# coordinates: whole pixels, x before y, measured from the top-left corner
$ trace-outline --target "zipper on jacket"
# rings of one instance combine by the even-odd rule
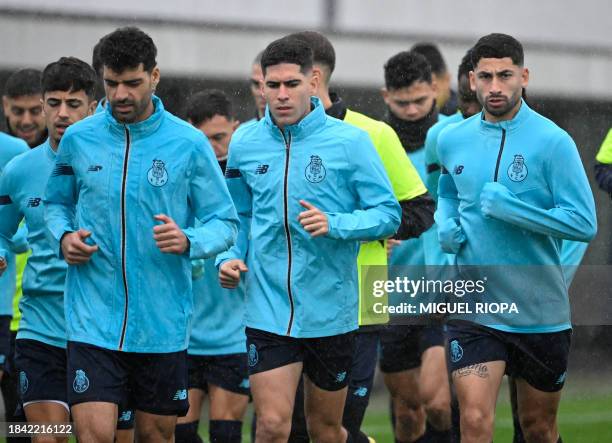
[[[290,335],[294,316],[294,304],[291,287],[292,254],[291,234],[290,234],[288,214],[288,184],[289,162],[291,139],[291,134],[288,130],[288,139],[285,135],[284,131],[280,130],[285,143],[286,153],[284,177],[284,225],[287,243],[288,253],[287,289],[290,306],[290,315],[286,335]]]
[[[125,304],[122,328],[119,345],[119,350],[121,351],[123,347],[125,338],[128,318],[128,303],[129,299],[128,292],[127,271],[126,262],[126,191],[128,166],[130,147],[130,133],[128,127],[124,126],[126,139],[125,150],[122,174],[121,203],[121,258],[122,274],[125,297]]]
[[[494,177],[494,182],[498,182],[498,175],[500,163],[504,147],[506,136],[506,129],[502,128],[502,136],[498,154],[495,170]]]

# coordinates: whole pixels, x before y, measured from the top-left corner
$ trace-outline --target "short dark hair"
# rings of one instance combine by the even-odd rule
[[[265,75],[267,67],[284,63],[295,64],[300,66],[300,70],[303,74],[312,69],[313,63],[313,50],[303,41],[287,36],[274,41],[267,46],[263,52],[261,59],[261,65],[264,76]]]
[[[64,91],[75,92],[83,90],[90,99],[93,99],[95,90],[97,76],[92,67],[85,62],[75,57],[61,57],[58,61],[51,63],[45,67],[42,74],[41,85],[43,94],[50,91]]]
[[[335,51],[330,41],[321,33],[314,31],[302,31],[289,35],[290,38],[295,38],[303,41],[313,50],[313,60],[314,64],[319,64],[323,65],[329,69],[329,74],[333,73],[335,68],[336,58]]]
[[[151,37],[136,27],[124,27],[118,29],[104,37],[101,41],[100,50],[100,58],[103,65],[120,74],[127,69],[133,69],[138,67],[142,62],[144,70],[150,73],[157,64],[156,59],[157,49]]]
[[[24,96],[38,95],[41,94],[41,71],[34,69],[21,69],[10,75],[5,84],[5,90],[3,95],[12,98]]]
[[[447,66],[445,61],[439,49],[435,44],[426,42],[417,43],[409,50],[418,53],[422,55],[427,59],[431,66],[432,73],[438,75],[443,74],[447,72]]]
[[[474,70],[472,62],[473,54],[473,48],[470,48],[463,57],[458,68],[458,72],[457,77],[458,79],[464,76],[469,76],[469,72]]]
[[[403,51],[390,58],[384,66],[385,87],[389,90],[407,87],[418,81],[422,81],[432,84],[432,73],[430,64],[424,56],[415,52],[409,51]]]
[[[509,57],[516,66],[523,66],[524,60],[524,54],[522,44],[512,36],[505,34],[497,33],[494,33],[481,37],[473,48],[472,61],[474,68],[482,58],[502,58]]]
[[[101,37],[94,47],[92,53],[92,65],[91,65],[96,73],[101,76],[103,68],[103,63],[100,55],[100,51],[103,41],[106,36]]]
[[[229,121],[234,119],[232,104],[224,92],[216,89],[209,89],[198,92],[190,97],[186,105],[185,114],[186,118],[195,126],[199,126],[204,122],[211,119],[216,115],[225,116]]]

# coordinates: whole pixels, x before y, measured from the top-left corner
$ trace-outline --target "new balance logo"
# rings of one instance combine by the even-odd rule
[[[187,398],[187,390],[185,389],[181,389],[177,391],[173,398],[173,400],[186,400]]]
[[[101,165],[90,165],[88,168],[88,172],[98,172],[103,169]]]
[[[269,165],[265,164],[263,164],[258,166],[255,172],[255,174],[264,174],[268,172]]]
[[[456,165],[454,169],[454,175],[459,175],[463,172],[464,166],[462,165]]]
[[[41,202],[41,198],[37,198],[39,197],[35,198],[31,198],[28,200],[27,207],[37,207],[39,206]]]

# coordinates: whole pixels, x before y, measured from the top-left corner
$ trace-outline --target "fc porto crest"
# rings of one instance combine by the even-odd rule
[[[161,160],[154,159],[152,167],[148,170],[147,178],[150,184],[156,187],[160,187],[166,184],[168,180],[168,174],[163,161]]]
[[[324,166],[321,158],[317,155],[312,155],[310,158],[310,162],[307,166],[305,170],[305,177],[309,182],[314,183],[318,183],[323,181],[326,175],[326,170]]]
[[[507,171],[509,179],[515,182],[521,182],[527,177],[528,173],[527,165],[525,164],[524,157],[520,154],[514,155],[514,159]]]
[[[450,343],[450,345],[451,359],[453,363],[460,361],[463,356],[463,350],[458,341],[453,339]]]
[[[29,382],[26,374],[25,371],[20,371],[19,376],[20,387],[21,393],[22,395],[26,393],[29,387]]]
[[[73,384],[73,390],[77,393],[84,393],[89,387],[89,380],[84,370],[76,370],[74,379]]]
[[[250,343],[249,347],[248,356],[248,362],[249,366],[253,367],[257,364],[259,359],[257,350],[255,345]]]

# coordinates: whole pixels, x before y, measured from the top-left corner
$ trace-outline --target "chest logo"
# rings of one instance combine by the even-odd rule
[[[28,200],[27,207],[39,207],[42,199],[38,197],[33,197],[35,198],[31,198]]]
[[[318,183],[324,180],[326,174],[326,170],[320,157],[316,155],[312,155],[310,158],[310,162],[307,166],[305,170],[305,177],[309,182],[314,183]]]
[[[150,184],[156,187],[160,187],[166,184],[168,180],[168,174],[164,162],[160,160],[154,159],[152,167],[148,170],[147,178]]]
[[[519,155],[514,155],[514,159],[507,170],[508,176],[512,181],[517,182],[521,182],[526,178],[528,174],[528,170],[522,155],[518,154]]]
[[[464,166],[462,165],[456,165],[454,169],[454,175],[458,175],[462,174],[463,170],[464,170]]]

